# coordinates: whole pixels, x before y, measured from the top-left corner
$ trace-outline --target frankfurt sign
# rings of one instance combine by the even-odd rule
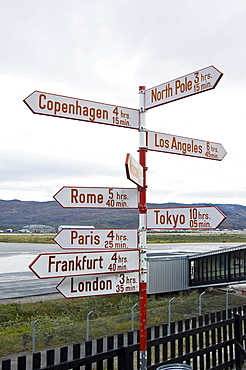
[[[53,253],[39,254],[29,266],[29,267],[40,279],[71,276],[86,275],[109,273],[114,273],[132,271],[139,271],[139,251],[135,249],[136,250],[104,251],[69,253]]]

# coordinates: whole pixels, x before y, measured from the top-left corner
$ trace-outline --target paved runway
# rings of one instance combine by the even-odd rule
[[[56,286],[61,279],[38,279],[28,267],[30,263],[34,260],[39,253],[57,252],[57,253],[62,251],[60,247],[54,244],[40,244],[18,243],[0,243],[0,303],[1,299],[14,298],[52,293],[57,293]]]
[[[0,300],[14,298],[35,296],[53,293],[58,293],[56,286],[61,280],[61,278],[43,279],[38,279],[28,267],[33,260],[41,253],[51,253],[53,252],[60,253],[64,251],[56,244],[42,244],[20,243],[0,243]],[[202,253],[211,250],[219,249],[237,245],[238,243],[170,243],[166,244],[148,244],[147,256],[174,255],[183,255],[192,254],[196,252]]]

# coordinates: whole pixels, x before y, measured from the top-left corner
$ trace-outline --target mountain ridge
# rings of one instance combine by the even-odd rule
[[[138,209],[121,209],[79,208],[63,208],[55,201],[47,201],[43,202],[33,201],[22,201],[17,199],[9,200],[0,200],[0,228],[20,228],[26,225],[33,224],[44,224],[52,226],[56,228],[60,225],[64,224],[73,225],[93,225],[97,228],[138,228]],[[235,204],[194,203],[185,203],[170,202],[166,203],[148,203],[148,208],[162,208],[215,206],[227,217],[220,226],[220,229],[242,229],[246,228],[246,206]]]

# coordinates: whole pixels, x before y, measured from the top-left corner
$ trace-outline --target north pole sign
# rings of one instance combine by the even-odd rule
[[[210,66],[203,69],[194,72],[184,76],[162,84],[152,88],[146,90],[145,95],[145,110],[177,100],[196,94],[210,90],[216,87],[223,74],[213,66]]]
[[[85,100],[37,91],[35,91],[27,97],[24,102],[33,113],[55,117],[66,118],[96,123],[128,128],[139,129],[139,111],[136,109],[126,108],[124,107],[106,104]]]
[[[111,294],[139,292],[139,272],[135,271],[136,272],[123,272],[119,274],[107,274],[87,276],[83,276],[67,277],[62,280],[57,286],[57,290],[67,298],[73,298],[89,296],[107,295]]]
[[[139,250],[129,250],[127,251],[117,251],[113,252],[109,251],[68,253],[53,253],[39,254],[29,266],[29,267],[40,279],[71,276],[100,274],[133,271],[139,271]]]
[[[223,222],[226,217],[217,207],[213,206],[203,207],[192,207],[170,208],[147,209],[147,229],[204,229],[215,229]]]
[[[92,229],[88,230],[84,229],[75,229],[63,229],[54,237],[54,241],[63,249],[89,249],[96,250],[100,249],[104,250],[125,249],[132,249],[137,248],[138,244],[138,229]]]

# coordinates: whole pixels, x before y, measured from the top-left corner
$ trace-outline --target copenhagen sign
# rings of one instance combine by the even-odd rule
[[[63,96],[47,93],[35,91],[23,100],[33,113],[63,118],[65,118],[111,125],[120,127],[139,129],[139,110],[95,102]]]
[[[165,83],[155,87],[146,90],[145,95],[145,110],[177,100],[196,94],[210,90],[216,87],[223,74],[213,66],[210,66],[203,69],[194,72],[187,75]]]

